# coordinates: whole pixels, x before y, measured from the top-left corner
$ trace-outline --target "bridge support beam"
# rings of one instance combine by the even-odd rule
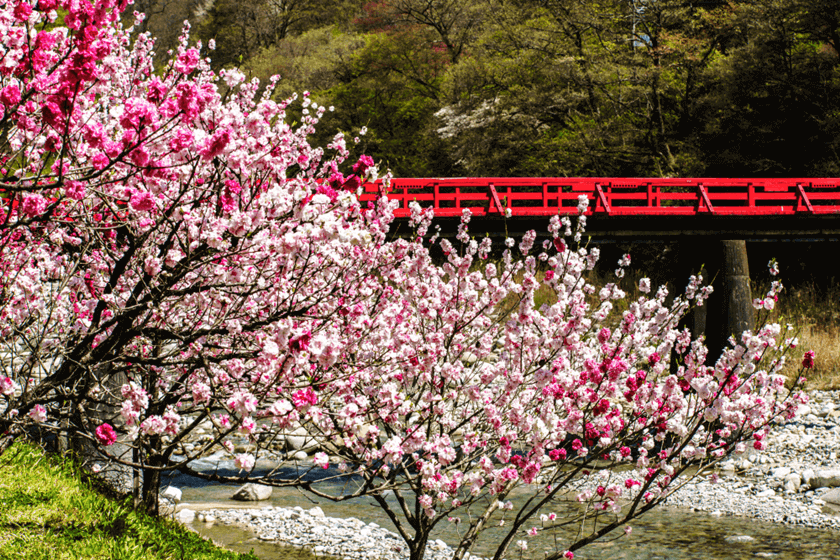
[[[704,278],[707,282],[711,281],[715,291],[703,307],[695,308],[689,324],[695,337],[705,333],[707,346],[709,350],[707,364],[712,365],[728,345],[729,336],[733,336],[740,341],[740,334],[746,330],[753,330],[755,326],[754,310],[752,300],[746,245],[745,240],[726,240],[715,242],[705,242],[706,270]],[[700,253],[690,250],[685,252],[698,257]],[[698,245],[692,244],[694,249]]]

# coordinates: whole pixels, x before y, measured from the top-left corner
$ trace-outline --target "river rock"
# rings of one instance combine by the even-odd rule
[[[803,483],[808,485],[813,489],[812,480],[815,474],[815,470],[811,468],[807,468],[802,471],[801,475]]]
[[[792,469],[789,467],[780,467],[773,469],[771,475],[773,478],[784,479],[791,473]]]
[[[242,501],[260,501],[268,499],[272,493],[273,487],[251,483],[247,483],[241,487],[232,495],[231,499]]]
[[[784,488],[786,492],[793,493],[798,493],[800,489],[801,481],[801,476],[797,473],[791,473],[786,476],[784,480]]]
[[[477,361],[477,357],[474,353],[466,351],[461,356],[461,361],[466,365],[471,365]]]
[[[284,436],[287,449],[291,451],[303,451],[308,454],[318,450],[319,446],[315,438],[308,434],[305,428],[299,427],[292,432]]]
[[[834,488],[820,497],[820,499],[826,503],[828,503],[840,506],[840,488]]]
[[[189,509],[183,509],[178,511],[176,515],[176,519],[180,522],[186,524],[192,523],[195,520],[196,514],[193,510]]]
[[[317,518],[323,518],[326,516],[321,508],[316,506],[316,507],[311,508],[308,512],[310,516]]]
[[[182,495],[182,491],[174,486],[169,486],[161,493],[161,497],[169,499],[175,502],[180,502]]]
[[[731,543],[743,543],[755,541],[754,537],[747,535],[735,535],[733,536],[729,536],[725,537],[725,541]]]
[[[818,488],[827,487],[831,488],[836,487],[840,487],[840,469],[821,469],[815,470],[813,478],[809,481],[812,488]]]

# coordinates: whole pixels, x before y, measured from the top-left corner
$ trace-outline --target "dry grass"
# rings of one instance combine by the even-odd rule
[[[784,325],[791,324],[799,339],[799,344],[789,356],[789,365],[786,373],[793,378],[800,368],[802,358],[805,352],[811,350],[815,351],[814,369],[803,373],[807,379],[806,388],[823,390],[840,389],[840,346],[837,342],[840,335],[840,286],[832,284],[826,287],[812,282],[789,287],[780,295],[778,307],[769,318]],[[753,289],[754,295],[760,295],[766,292],[766,287],[760,286]]]
[[[811,389],[827,390],[832,389],[840,389],[840,347],[837,343],[838,335],[840,331],[836,325],[827,325],[818,326],[814,324],[805,324],[801,329],[799,337],[800,343],[793,353],[790,361],[792,374],[794,367],[798,368],[805,351],[811,350],[815,351],[814,369],[804,373],[807,379],[806,388]]]

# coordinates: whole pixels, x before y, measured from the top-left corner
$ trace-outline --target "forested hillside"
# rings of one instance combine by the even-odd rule
[[[350,132],[368,126],[362,150],[387,164],[398,176],[520,175],[691,176],[840,176],[840,4],[835,0],[690,1],[686,0],[208,0],[190,4],[168,0],[141,0],[135,6],[150,15],[143,27],[162,37],[161,55],[170,47],[184,17],[190,17],[197,37],[216,40],[215,65],[236,67],[263,80],[276,73],[282,76],[281,94],[309,90],[318,103],[337,108],[318,129],[326,139],[339,130]]]

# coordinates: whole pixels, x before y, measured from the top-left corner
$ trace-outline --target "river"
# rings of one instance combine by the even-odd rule
[[[840,560],[840,532],[762,522],[750,518],[720,517],[665,508],[659,508],[632,522],[633,533],[619,538],[595,543],[577,552],[577,559],[673,560],[729,560],[749,558],[773,558],[779,560]],[[339,503],[313,498],[297,490],[275,488],[270,500],[260,502],[258,506],[301,507],[308,509],[317,505],[330,517],[355,517],[367,523],[374,522],[386,528],[393,529],[392,525],[371,498],[361,498]],[[309,551],[259,541],[251,531],[222,524],[208,525],[197,520],[191,526],[201,534],[233,550],[245,552],[252,550],[262,559],[302,560],[315,558]],[[172,481],[183,491],[182,502],[197,510],[243,504],[229,499],[236,486],[205,485],[199,481],[181,476]],[[528,537],[529,547],[525,552],[510,550],[507,557],[514,559],[541,560],[546,551],[553,551],[553,529],[545,529],[536,537]],[[500,537],[491,530],[483,535],[484,544],[473,551],[476,555],[489,556],[494,537],[497,543]],[[453,544],[456,539],[454,531],[448,530],[432,536]]]

